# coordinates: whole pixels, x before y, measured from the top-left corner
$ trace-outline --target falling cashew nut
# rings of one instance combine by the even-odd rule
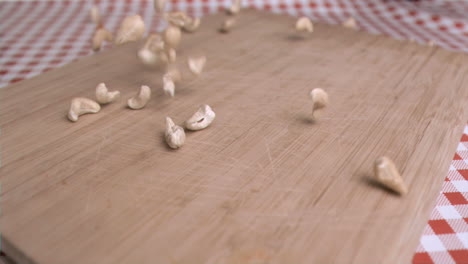
[[[101,48],[104,41],[106,41],[111,42],[113,38],[112,33],[101,26],[102,27],[97,28],[93,36],[92,41],[92,49],[95,51],[99,51]]]
[[[127,16],[122,22],[117,32],[115,39],[115,44],[119,45],[130,42],[136,41],[142,39],[145,31],[145,25],[143,19],[138,15],[133,15],[131,16]]]
[[[90,99],[81,97],[77,97],[72,99],[70,108],[68,114],[69,121],[70,120],[74,122],[78,121],[78,119],[80,115],[96,113],[100,111],[101,108],[99,104],[94,101]]]
[[[165,45],[166,45],[171,48],[177,48],[181,40],[181,31],[179,27],[178,26],[170,25],[166,28],[166,29],[163,34],[164,38]]]
[[[163,77],[163,89],[165,93],[166,94],[172,96],[170,97],[174,97],[175,91],[175,85],[171,75],[169,74],[165,74]]]
[[[190,130],[199,130],[203,129],[207,127],[212,123],[215,118],[215,114],[209,105],[202,105],[198,110],[198,111],[191,116],[185,123],[185,127]]]
[[[148,49],[143,48],[138,51],[137,55],[141,62],[146,65],[154,65],[158,64],[159,60],[158,54]]]
[[[163,13],[165,9],[166,3],[168,1],[164,0],[155,0],[153,1],[154,5],[154,8],[157,13]]]
[[[396,167],[392,160],[387,157],[380,157],[375,161],[374,168],[375,174],[375,178],[379,183],[401,195],[407,194],[408,190],[406,185]]]
[[[204,56],[200,56],[198,57],[189,57],[187,61],[188,65],[189,68],[192,73],[196,75],[200,75],[206,63],[206,57]]]
[[[173,120],[169,117],[166,117],[166,125],[165,138],[168,145],[173,149],[177,149],[181,147],[184,143],[186,138],[184,129],[180,126],[174,124]]]
[[[236,20],[234,17],[230,17],[225,20],[225,22],[224,20],[219,32],[226,33],[227,33],[235,26]]]
[[[185,13],[181,11],[174,11],[176,12],[172,12],[164,14],[165,19],[166,19],[171,25],[176,26],[181,28],[182,27],[188,23],[191,23],[191,18]]]
[[[310,33],[313,32],[313,25],[311,21],[308,17],[302,17],[297,20],[295,27],[298,32],[306,32]]]
[[[141,109],[146,106],[146,105],[150,99],[151,95],[151,90],[148,86],[142,85],[144,86],[141,86],[140,90],[137,95],[136,95],[128,100],[128,107],[135,110]]]
[[[226,10],[228,14],[232,15],[236,15],[240,12],[241,8],[241,0],[233,0],[233,1],[230,7]]]
[[[147,39],[143,47],[138,51],[137,55],[143,64],[148,65],[155,65],[159,63],[160,62],[167,62],[167,57],[164,53],[164,43],[160,36],[156,34],[151,34]]]
[[[164,41],[163,41],[161,36],[157,34],[151,33],[153,34],[150,34],[146,42],[144,47],[151,50],[152,51],[162,51],[164,48]]]
[[[167,55],[168,60],[170,63],[174,63],[176,60],[176,53],[175,49],[171,48],[169,48],[167,49],[167,53],[166,57]]]
[[[310,96],[313,102],[312,115],[313,120],[314,120],[318,121],[321,117],[323,114],[324,108],[326,108],[329,103],[329,100],[328,95],[323,89],[319,88],[315,88],[310,92]]]
[[[201,23],[201,19],[199,18],[195,18],[189,23],[185,23],[182,29],[187,32],[195,32],[199,27]]]
[[[107,87],[106,87],[105,83],[100,83],[96,88],[96,101],[100,104],[107,104],[112,102],[116,100],[120,97],[120,92],[118,91],[108,91]]]
[[[95,5],[91,7],[90,12],[90,16],[91,20],[94,24],[99,25],[101,22],[101,20],[98,6]]]
[[[201,22],[201,18],[196,18],[194,19],[189,16],[185,13],[180,11],[175,11],[177,12],[171,12],[164,15],[165,19],[169,22],[170,25],[179,27],[180,28],[187,32],[193,32],[197,30]]]
[[[354,29],[354,30],[358,29],[357,26],[356,20],[352,17],[349,17],[347,20],[342,23],[342,24],[345,28]]]

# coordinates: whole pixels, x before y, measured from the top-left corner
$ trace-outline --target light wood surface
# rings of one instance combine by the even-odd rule
[[[2,155],[1,182],[1,232],[6,253],[26,263],[238,263],[409,263],[445,175],[467,118],[468,100],[468,59],[465,55],[345,29],[337,26],[317,25],[312,35],[301,39],[294,32],[294,18],[243,10],[236,27],[227,35],[216,32],[225,14],[205,18],[198,33],[184,35],[178,55],[186,80],[176,88],[176,97],[171,99],[163,95],[161,71],[146,68],[136,60],[137,44],[131,44],[83,59],[59,69],[1,90],[0,118]],[[165,117],[170,116],[178,125],[193,114],[201,104],[209,104],[217,114],[214,123],[205,130],[187,133],[186,143],[179,151],[170,150],[164,142]],[[121,90],[121,101],[103,107],[99,114],[82,116],[76,124],[65,119],[70,101],[75,96],[94,98],[94,87],[104,81],[111,90]],[[369,181],[374,160],[381,155],[392,157],[409,186],[409,195],[400,197],[375,186]],[[317,123],[310,121],[311,103],[307,93],[316,86],[328,91],[331,102],[323,120]],[[146,108],[136,111],[126,108],[126,99],[134,95],[143,83],[152,87],[153,96]],[[205,53],[208,59],[205,71],[198,79],[189,75],[183,58],[194,53]]]

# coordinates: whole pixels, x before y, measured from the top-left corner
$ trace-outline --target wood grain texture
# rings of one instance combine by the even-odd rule
[[[294,18],[245,10],[230,34],[220,34],[216,31],[225,16],[221,14],[205,18],[198,33],[184,35],[178,56],[179,63],[185,66],[184,57],[194,53],[205,53],[208,59],[206,70],[198,79],[185,72],[186,80],[176,88],[176,97],[171,99],[163,95],[161,70],[144,68],[135,56],[138,44],[131,44],[83,59],[59,69],[1,90],[0,118],[2,155],[1,182],[1,232],[6,252],[22,262],[41,263],[340,263],[409,263],[449,165],[467,117],[468,93],[466,82],[468,59],[465,55],[327,25],[316,25],[314,33],[304,39],[294,34]],[[171,116],[178,125],[192,115],[200,104],[210,104],[218,116],[209,129],[187,133],[186,143],[181,150],[171,151],[164,143],[165,116]],[[94,88],[100,82],[122,93],[121,101],[103,107],[100,113],[81,117],[76,124],[65,119],[70,100],[76,96],[94,97]],[[399,197],[369,184],[374,159],[383,155],[391,157],[400,169],[410,191],[406,197]],[[311,104],[308,91],[320,86],[329,93],[331,103],[323,121],[316,123],[310,122]],[[136,112],[125,108],[126,102],[144,84],[152,86],[153,96],[146,108]]]

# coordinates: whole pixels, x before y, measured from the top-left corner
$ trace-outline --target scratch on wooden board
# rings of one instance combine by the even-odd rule
[[[90,188],[88,188],[86,197],[86,201],[85,206],[84,215],[87,215],[89,210],[89,206],[90,198],[91,193]]]
[[[191,142],[203,145],[212,146],[220,148],[221,148],[223,147],[219,144],[215,143],[211,143],[203,141],[197,140],[191,140]]]
[[[266,139],[267,138],[263,138],[263,142],[264,141],[267,152],[267,153],[270,163],[273,175],[274,176],[276,175],[276,171],[274,166],[273,161],[270,150],[268,143]]]

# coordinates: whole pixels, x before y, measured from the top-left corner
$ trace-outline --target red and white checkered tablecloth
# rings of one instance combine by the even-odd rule
[[[160,31],[165,25],[159,23],[159,18],[153,15],[153,1],[126,0],[122,1],[33,1],[23,2],[0,2],[0,87],[23,80],[68,63],[83,56],[92,55],[90,40],[95,28],[88,17],[90,7],[94,4],[98,5],[106,28],[115,32],[121,19],[127,15],[138,13],[143,16],[146,24],[150,25],[150,31]],[[306,15],[314,21],[335,24],[341,23],[351,16],[355,18],[360,29],[374,34],[383,34],[400,39],[412,39],[424,45],[431,41],[443,48],[468,53],[468,1],[460,0],[423,0],[417,1],[399,0],[243,0],[244,6],[280,13],[285,13],[295,16]],[[415,250],[413,263],[468,263],[468,125],[467,125],[445,181],[427,225],[421,237],[419,246]],[[230,4],[230,0],[170,0],[169,9],[183,10],[194,16],[200,16],[221,11]]]
[[[413,258],[413,263],[468,263],[468,125],[467,125],[451,164],[449,171],[442,185],[442,189],[437,199],[436,205],[431,214],[427,224],[420,239],[420,243]]]

